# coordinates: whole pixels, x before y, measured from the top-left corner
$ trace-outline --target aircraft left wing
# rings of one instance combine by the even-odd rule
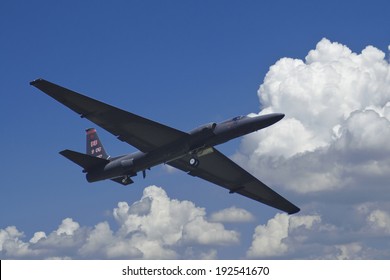
[[[212,148],[213,152],[203,155],[199,160],[200,164],[196,167],[189,166],[190,155],[184,157],[168,163],[169,165],[182,170],[193,176],[196,176],[228,189],[229,189],[230,193],[237,193],[286,212],[289,214],[293,214],[299,212],[299,208],[277,193],[239,166],[216,149]]]
[[[114,135],[120,140],[128,143],[143,152],[147,152],[171,143],[183,137],[188,137],[187,133],[175,129],[131,113],[78,93],[42,79],[38,79],[29,83],[34,86],[85,118],[91,121]]]

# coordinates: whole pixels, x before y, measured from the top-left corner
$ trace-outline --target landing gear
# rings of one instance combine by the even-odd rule
[[[191,157],[190,161],[189,159],[189,164],[193,167],[197,167],[199,164],[199,160],[197,158],[193,157]]]
[[[127,175],[123,177],[121,181],[124,185],[131,184],[133,182],[131,178],[129,178],[131,177]]]

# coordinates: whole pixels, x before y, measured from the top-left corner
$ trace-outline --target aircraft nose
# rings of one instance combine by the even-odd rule
[[[282,119],[285,115],[281,113],[270,113],[272,114],[261,115],[254,118],[250,118],[248,122],[250,122],[256,129],[257,130],[262,129],[269,126],[274,124]]]
[[[276,114],[272,114],[274,115],[274,120],[275,118],[276,122],[279,121],[284,118],[285,114],[281,113],[274,113]]]

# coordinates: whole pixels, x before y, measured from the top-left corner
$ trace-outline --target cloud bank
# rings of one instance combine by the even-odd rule
[[[208,221],[205,209],[197,207],[190,201],[180,201],[169,198],[163,189],[155,186],[145,188],[142,198],[131,205],[126,202],[119,202],[117,207],[113,209],[112,213],[114,219],[117,223],[118,228],[114,230],[106,220],[90,228],[82,225],[70,218],[64,219],[57,229],[49,234],[37,231],[29,241],[23,241],[25,235],[15,227],[11,226],[0,230],[0,258],[6,258],[27,259],[31,258],[54,259],[166,259],[189,258],[217,258],[216,248],[223,246],[236,246],[239,242],[240,234],[236,231],[226,229],[222,223]],[[236,209],[239,213],[241,209]]]
[[[239,151],[235,156],[236,160],[272,185],[278,186],[302,208],[302,212],[297,216],[289,217],[282,215],[277,215],[266,224],[257,227],[253,236],[252,245],[247,253],[247,257],[310,258],[390,258],[389,226],[390,204],[390,66],[385,57],[385,53],[372,46],[368,46],[360,53],[354,53],[345,45],[322,39],[313,50],[309,52],[304,61],[298,59],[282,58],[271,67],[259,89],[258,94],[262,109],[261,114],[275,112],[285,113],[286,117],[280,122],[262,131],[244,137]],[[300,228],[299,239],[295,229],[290,226],[300,217],[305,221]]]

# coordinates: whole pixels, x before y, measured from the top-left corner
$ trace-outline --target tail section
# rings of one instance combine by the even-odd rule
[[[86,154],[81,153],[69,150],[64,150],[60,152],[60,154],[83,168],[83,172],[86,173],[86,178],[88,182],[94,182],[109,179],[123,185],[127,185],[133,183],[133,181],[127,173],[123,171],[123,166],[118,162],[110,165],[111,162],[110,158],[105,151],[103,146],[98,136],[95,128],[86,129]],[[132,176],[137,175],[134,172]]]
[[[106,165],[109,161],[109,160],[92,156],[69,150],[65,150],[60,152],[60,154],[67,158],[78,165],[84,168],[84,172],[88,172],[88,171],[97,167]]]
[[[99,138],[95,128],[90,128],[86,130],[87,135],[86,136],[86,153],[91,156],[104,159],[109,159],[109,157],[105,151],[105,150]]]

